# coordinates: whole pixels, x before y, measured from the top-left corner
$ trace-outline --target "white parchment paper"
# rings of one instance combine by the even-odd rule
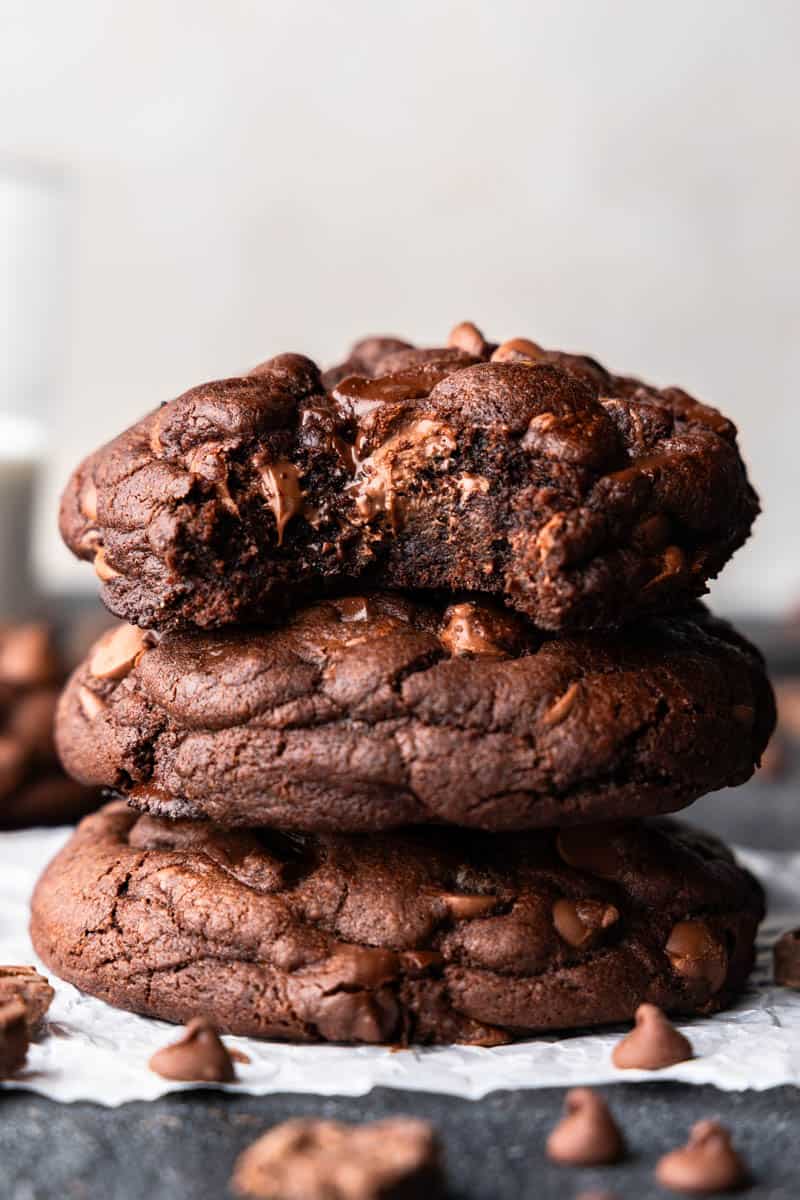
[[[375,1047],[296,1046],[238,1038],[225,1040],[248,1055],[251,1063],[237,1066],[239,1082],[224,1089],[254,1094],[281,1092],[362,1095],[376,1085],[444,1093],[475,1099],[497,1089],[572,1085],[655,1078],[651,1072],[619,1072],[610,1064],[610,1052],[622,1029],[539,1039],[493,1049],[457,1046],[396,1051]],[[154,1050],[176,1038],[175,1026],[119,1011],[59,981],[37,963],[27,933],[29,899],[38,874],[71,832],[63,829],[0,834],[0,963],[36,963],[57,989],[45,1037],[31,1048],[26,1069],[10,1083],[61,1101],[87,1100],[111,1106],[134,1100],[145,1100],[192,1086],[170,1083],[150,1072],[146,1063]],[[658,1078],[713,1084],[725,1090],[763,1089],[782,1084],[800,1084],[800,994],[771,985],[770,947],[780,930],[800,923],[800,855],[739,851],[740,859],[762,879],[768,889],[770,912],[761,932],[759,962],[747,992],[730,1012],[680,1025],[695,1047],[696,1059],[658,1073]]]

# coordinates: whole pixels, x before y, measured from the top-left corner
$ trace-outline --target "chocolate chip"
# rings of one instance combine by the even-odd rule
[[[102,582],[108,582],[113,579],[120,577],[120,573],[107,562],[106,555],[106,551],[104,547],[100,547],[95,554],[93,562],[95,573]]]
[[[491,361],[500,363],[513,362],[536,361],[546,357],[546,353],[540,346],[526,338],[514,338],[503,343],[491,354]]]
[[[621,863],[619,854],[611,838],[607,827],[586,825],[561,829],[557,835],[556,844],[559,855],[569,865],[579,870],[600,876],[614,877],[618,873]]]
[[[612,1062],[618,1069],[658,1070],[690,1059],[694,1056],[690,1041],[672,1025],[657,1006],[645,1003],[638,1007],[635,1017],[635,1028],[616,1045],[612,1053]]]
[[[169,1080],[193,1082],[234,1082],[235,1072],[231,1056],[212,1024],[203,1018],[196,1018],[188,1023],[183,1037],[178,1041],[159,1050],[150,1058],[149,1065],[151,1070]]]
[[[28,1034],[32,1035],[40,1025],[53,1000],[55,993],[48,981],[31,966],[0,966],[0,1006],[15,1001],[21,1003],[25,1010],[25,1020]]]
[[[0,632],[0,682],[16,687],[26,687],[55,682],[58,676],[58,667],[51,632],[46,626],[35,624],[11,626]]]
[[[122,625],[106,633],[95,646],[88,663],[89,672],[97,679],[106,680],[119,680],[129,673],[147,646],[146,633],[133,625]]]
[[[107,708],[104,699],[83,684],[78,689],[77,696],[82,711],[87,720],[91,722],[101,713]]]
[[[300,474],[297,467],[291,462],[283,460],[263,466],[261,470],[261,479],[264,492],[275,519],[278,545],[282,545],[286,526],[293,518],[302,514],[304,510],[304,499],[299,482]]]
[[[727,952],[705,923],[698,920],[687,920],[674,925],[666,944],[665,951],[675,972],[689,980],[707,984],[712,993],[719,991],[727,976]]]
[[[596,945],[604,932],[619,920],[619,912],[615,906],[605,902],[593,900],[573,900],[562,898],[553,903],[553,919],[555,927],[560,936],[572,947],[584,949]]]
[[[545,727],[550,728],[557,726],[568,716],[574,705],[579,693],[579,685],[576,680],[566,690],[545,712],[542,721]]]
[[[550,1134],[545,1148],[550,1159],[561,1164],[586,1166],[608,1164],[619,1161],[625,1155],[625,1145],[622,1135],[605,1102],[599,1095],[587,1088],[576,1088],[568,1091],[565,1102],[563,1118]]]
[[[493,896],[460,894],[454,893],[441,895],[441,899],[454,919],[459,920],[470,920],[486,915],[496,909],[498,902],[497,898]]]
[[[487,344],[480,330],[471,322],[460,322],[451,331],[448,338],[448,346],[459,348],[475,358],[481,358],[486,352]]]
[[[233,1189],[237,1194],[270,1200],[382,1200],[397,1196],[419,1196],[433,1199],[442,1195],[444,1185],[440,1150],[432,1127],[423,1120],[398,1117],[358,1126],[311,1118],[289,1120],[268,1131],[238,1158],[232,1180]]]
[[[800,927],[783,933],[776,942],[773,949],[773,969],[774,979],[777,984],[800,990]]]
[[[78,501],[80,510],[84,517],[94,524],[98,518],[98,501],[96,485],[91,477],[88,477],[81,488]]]
[[[20,1000],[14,999],[0,1005],[0,1079],[8,1078],[20,1069],[25,1063],[29,1042],[27,1023],[27,1014],[25,1006]]]
[[[749,1173],[743,1161],[731,1143],[730,1133],[716,1120],[701,1120],[694,1125],[687,1144],[663,1156],[656,1166],[656,1178],[661,1185],[673,1191],[706,1194],[738,1190],[749,1181]]]
[[[519,623],[512,617],[493,609],[489,606],[472,602],[465,602],[449,606],[443,616],[443,625],[439,640],[452,656],[469,655],[476,657],[506,658],[520,639]]]

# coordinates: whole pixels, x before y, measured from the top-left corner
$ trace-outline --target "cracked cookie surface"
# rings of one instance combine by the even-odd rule
[[[544,635],[519,616],[483,600],[417,600],[394,592],[328,599],[301,609],[281,627],[155,636],[126,625],[103,637],[73,676],[61,700],[56,737],[64,766],[82,782],[111,789],[157,815],[208,818],[225,827],[266,825],[303,831],[367,831],[427,821],[492,829],[529,828],[675,811],[708,791],[741,783],[750,776],[774,725],[774,703],[759,653],[726,623],[712,618],[699,604],[679,618],[652,618],[616,634]]]
[[[493,346],[466,323],[453,330],[448,347],[420,351],[394,339],[369,338],[355,347],[346,363],[322,376],[313,361],[294,354],[279,355],[243,377],[204,384],[167,403],[87,459],[73,475],[62,501],[61,533],[75,555],[94,562],[109,609],[141,627],[174,629],[270,620],[297,596],[330,584],[490,592],[546,629],[613,627],[650,612],[678,608],[699,594],[746,538],[759,507],[737,449],[735,426],[718,412],[674,387],[660,390],[608,372],[592,359],[544,349],[524,338]]]
[[[200,1012],[225,1032],[289,1040],[385,1043],[450,1042],[496,1045],[527,1033],[629,1020],[643,1001],[678,1014],[716,1012],[742,985],[752,965],[755,931],[763,913],[762,889],[719,841],[668,819],[513,835],[426,828],[361,836],[223,832],[202,822],[174,822],[137,814],[118,801],[85,820],[45,872],[33,896],[31,934],[38,953],[53,971],[76,986],[119,1007],[183,1024]]]

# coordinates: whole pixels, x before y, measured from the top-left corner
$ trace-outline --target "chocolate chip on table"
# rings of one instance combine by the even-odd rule
[[[635,1027],[614,1048],[612,1055],[613,1064],[620,1069],[658,1070],[690,1059],[694,1056],[690,1041],[674,1027],[656,1005],[646,1003],[639,1006],[635,1015]]]
[[[729,1131],[716,1120],[701,1120],[693,1126],[687,1144],[664,1155],[656,1166],[656,1179],[664,1187],[673,1191],[692,1194],[711,1194],[738,1190],[750,1181],[748,1169],[733,1145]]]
[[[783,933],[773,946],[773,976],[776,984],[800,990],[800,927]]]
[[[9,1078],[23,1066],[26,1060],[29,1043],[27,1020],[28,1015],[25,1005],[19,999],[13,999],[0,1005],[0,1079]]]
[[[309,1118],[289,1120],[268,1131],[239,1156],[232,1179],[232,1189],[240,1195],[268,1200],[389,1200],[416,1196],[434,1199],[443,1195],[444,1187],[441,1152],[432,1126],[423,1120],[398,1117],[361,1125],[349,1125],[329,1120]]]
[[[188,1023],[183,1037],[178,1041],[160,1049],[150,1058],[149,1065],[151,1070],[169,1080],[189,1082],[233,1082],[236,1078],[232,1058],[213,1025],[203,1018],[195,1018]]]
[[[575,1088],[568,1092],[565,1100],[564,1115],[548,1137],[546,1146],[548,1158],[564,1165],[586,1166],[616,1163],[625,1156],[625,1144],[621,1133],[603,1098],[589,1088]]]
[[[10,966],[0,966],[0,1006],[13,1001],[21,1002],[25,1008],[27,1033],[32,1036],[41,1024],[53,1000],[55,993],[48,981],[31,966]]]

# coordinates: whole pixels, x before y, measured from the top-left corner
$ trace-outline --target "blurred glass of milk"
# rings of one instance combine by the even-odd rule
[[[59,384],[64,332],[65,185],[60,171],[0,159],[0,618],[26,615],[37,598],[32,568],[31,535],[37,478],[46,453],[48,418]]]

